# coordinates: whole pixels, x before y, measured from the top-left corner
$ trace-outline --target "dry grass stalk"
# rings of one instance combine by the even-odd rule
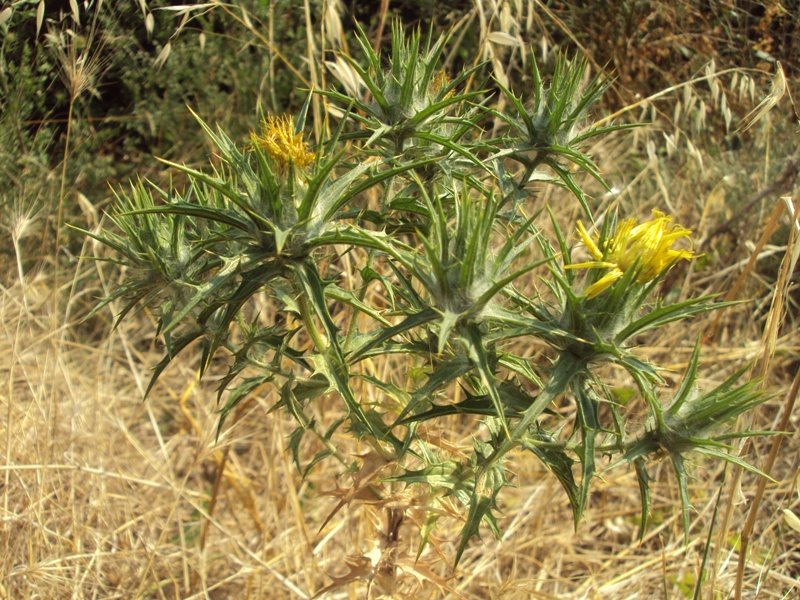
[[[762,119],[771,110],[776,106],[786,93],[787,89],[787,83],[783,68],[779,61],[776,64],[776,72],[771,84],[771,89],[765,98],[750,112],[742,119],[735,133],[742,133],[748,130]]]

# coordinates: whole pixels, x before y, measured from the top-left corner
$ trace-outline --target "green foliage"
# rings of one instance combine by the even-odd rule
[[[420,31],[416,30],[406,40],[399,22],[394,22],[389,70],[383,71],[380,58],[373,50],[363,31],[359,27],[356,38],[368,65],[365,69],[355,59],[345,56],[373,98],[368,102],[336,92],[322,92],[347,105],[351,104],[357,109],[353,117],[363,125],[363,129],[351,135],[356,138],[368,137],[365,147],[376,143],[388,154],[399,156],[411,148],[417,153],[423,152],[440,154],[439,149],[445,147],[481,165],[458,140],[474,125],[475,111],[467,111],[457,115],[451,115],[451,109],[470,99],[482,95],[480,91],[456,93],[460,86],[479,69],[481,65],[462,72],[451,82],[440,68],[439,64],[448,36],[441,36],[433,45],[430,34],[423,49]]]
[[[220,384],[221,422],[253,390],[270,382],[278,392],[277,410],[286,410],[299,424],[288,442],[296,463],[301,468],[300,440],[310,432],[325,447],[303,470],[331,456],[354,468],[335,444],[340,429],[360,439],[395,470],[386,480],[427,489],[431,515],[421,534],[424,545],[434,524],[437,499],[453,496],[466,512],[455,563],[484,523],[498,536],[497,500],[510,480],[505,458],[515,447],[528,451],[558,477],[572,505],[576,527],[584,514],[601,452],[635,467],[642,492],[644,528],[649,504],[647,465],[668,453],[675,468],[688,521],[685,455],[692,451],[735,462],[714,430],[764,400],[752,383],[736,386],[738,374],[707,394],[696,392],[699,345],[683,383],[671,399],[659,398],[660,369],[637,355],[634,336],[717,307],[708,297],[672,304],[651,300],[673,261],[661,241],[663,222],[655,219],[629,231],[608,217],[594,243],[606,262],[630,238],[641,244],[642,256],[631,264],[603,262],[581,277],[571,260],[572,248],[558,223],[524,187],[539,168],[570,189],[590,219],[594,215],[569,170],[574,166],[599,179],[599,170],[581,146],[588,139],[620,128],[580,130],[607,83],[599,76],[582,88],[586,62],[560,58],[552,82],[546,86],[534,64],[531,108],[511,90],[503,89],[511,108],[500,112],[484,94],[464,89],[472,71],[465,70],[449,81],[437,74],[447,35],[434,43],[395,24],[387,69],[360,31],[357,37],[365,60],[350,62],[368,91],[369,101],[357,90],[320,92],[340,105],[342,119],[314,150],[314,160],[301,138],[309,101],[292,120],[266,119],[263,135],[243,146],[199,121],[220,162],[210,172],[168,162],[189,180],[183,191],[139,184],[119,195],[113,219],[120,233],[107,231],[97,236],[128,269],[128,280],[108,299],[125,298],[121,319],[143,304],[155,313],[168,351],[153,373],[150,389],[174,356],[199,341],[204,371],[219,352],[232,357]],[[609,362],[626,368],[646,405],[647,425],[635,432],[600,374]],[[474,416],[473,449],[464,456],[435,446],[418,433],[420,424],[436,428],[451,413]],[[425,369],[426,379],[413,390],[361,368],[366,358]],[[308,407],[325,396],[339,398],[343,415],[323,432]],[[519,343],[533,338],[551,347],[552,364],[537,364],[519,353]],[[359,264],[362,286],[344,288],[342,252]],[[268,317],[247,311],[257,293],[272,296],[275,312]],[[508,128],[490,140],[476,124],[495,116]],[[553,403],[566,398],[575,403],[574,420],[551,411]],[[531,293],[527,275],[538,268],[548,289]],[[585,293],[614,267],[620,275],[597,293]],[[452,400],[457,385],[467,399]],[[375,394],[358,393],[369,385]]]
[[[138,169],[140,176],[153,178],[157,163],[151,156],[170,157],[206,147],[204,134],[187,115],[187,105],[224,124],[235,140],[245,136],[257,114],[267,68],[276,58],[263,44],[253,43],[252,34],[233,14],[224,10],[204,10],[188,4],[175,11],[175,3],[162,0],[135,2],[58,2],[54,0],[21,0],[11,3],[0,24],[0,188],[0,204],[16,196],[31,213],[47,215],[56,212],[55,204],[64,203],[64,222],[85,222],[73,192],[81,193],[96,208],[108,200],[108,183],[117,184]],[[277,74],[271,81],[269,100],[273,106],[300,106],[305,98],[289,69],[274,69]],[[290,19],[275,20],[275,32],[289,56],[291,43],[303,49],[306,38],[296,30],[303,11],[296,11]],[[45,185],[44,173],[60,170],[65,162],[66,202],[55,187]],[[250,20],[257,23],[270,17],[267,3],[257,3]],[[63,235],[60,240],[77,256],[82,239]],[[40,246],[24,254],[41,255]],[[278,14],[290,3],[278,2]]]

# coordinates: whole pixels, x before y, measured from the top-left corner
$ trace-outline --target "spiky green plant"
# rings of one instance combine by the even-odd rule
[[[466,516],[454,563],[484,522],[496,534],[500,533],[494,512],[501,491],[511,480],[505,457],[516,447],[530,452],[555,474],[569,498],[577,527],[587,504],[598,453],[619,457],[618,464],[633,464],[641,485],[643,524],[649,508],[648,463],[668,454],[675,468],[688,528],[686,452],[695,451],[736,463],[724,441],[750,432],[714,436],[714,430],[764,400],[751,381],[737,388],[738,373],[710,393],[697,391],[699,344],[680,387],[671,399],[659,397],[660,369],[636,354],[634,336],[721,306],[704,297],[669,305],[654,297],[660,281],[675,262],[693,255],[672,245],[691,233],[657,211],[651,221],[606,219],[594,235],[579,223],[576,229],[593,261],[573,264],[573,249],[552,213],[553,239],[543,233],[548,213],[525,187],[537,170],[547,167],[576,197],[591,220],[593,213],[564,160],[600,179],[598,168],[582,148],[583,141],[621,127],[581,130],[606,81],[598,76],[582,88],[585,61],[560,58],[550,87],[546,87],[534,62],[531,101],[502,87],[510,103],[508,113],[496,110],[484,93],[461,90],[473,71],[464,71],[449,81],[438,66],[447,37],[423,45],[418,31],[406,38],[396,23],[387,71],[359,31],[365,66],[348,57],[369,92],[369,99],[338,91],[321,92],[342,106],[338,128],[313,150],[302,139],[307,114],[265,119],[261,132],[240,145],[199,121],[216,147],[221,166],[209,173],[170,163],[190,181],[184,192],[140,184],[120,195],[112,218],[120,232],[97,235],[129,269],[129,278],[107,301],[124,298],[123,318],[137,306],[148,306],[157,315],[167,354],[156,367],[149,389],[177,354],[199,341],[204,371],[220,351],[231,357],[219,387],[222,425],[234,406],[269,382],[281,398],[276,407],[290,412],[299,423],[288,444],[301,471],[331,456],[353,469],[358,466],[337,447],[335,433],[345,426],[393,467],[383,480],[429,489],[430,516],[421,533],[421,551],[438,517],[437,502],[450,495],[463,505]],[[627,370],[643,398],[648,418],[642,430],[629,431],[629,418],[614,401],[598,367],[611,362]],[[474,449],[464,457],[431,444],[418,432],[422,423],[436,428],[451,414],[475,416]],[[415,388],[379,377],[361,365],[369,357],[425,369],[426,380]],[[328,394],[342,401],[342,416],[324,431],[311,415],[310,405]],[[552,348],[552,364],[535,363],[519,354],[520,342],[536,339]],[[342,252],[358,257],[361,286],[348,290],[340,276]],[[281,319],[267,319],[246,310],[256,294],[268,292]],[[307,433],[318,437],[324,449],[303,468],[299,442]],[[508,126],[501,136],[486,140],[478,123],[493,116]],[[549,409],[566,397],[577,407],[573,421]],[[547,272],[541,292],[523,294],[535,269]],[[378,290],[381,302],[368,303],[367,288]],[[377,393],[357,394],[366,385]],[[458,387],[465,399],[453,400]]]

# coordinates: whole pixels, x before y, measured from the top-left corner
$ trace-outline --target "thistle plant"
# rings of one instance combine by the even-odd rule
[[[147,389],[182,351],[199,346],[203,373],[216,355],[228,356],[228,367],[219,384],[220,426],[241,400],[272,386],[277,409],[289,412],[298,424],[286,443],[303,474],[322,460],[339,460],[343,470],[359,470],[358,462],[337,444],[345,435],[357,438],[385,463],[379,479],[371,479],[376,496],[385,484],[408,484],[430,511],[421,530],[421,552],[442,512],[437,505],[453,497],[464,509],[464,524],[454,558],[456,565],[483,522],[496,535],[501,531],[495,514],[502,489],[514,482],[506,461],[512,449],[531,453],[557,477],[572,506],[576,527],[583,517],[600,455],[615,457],[612,467],[634,466],[641,490],[643,532],[650,507],[648,465],[668,456],[676,473],[688,535],[687,453],[696,452],[751,468],[729,452],[729,440],[753,434],[723,430],[735,417],[765,400],[752,381],[737,386],[742,370],[710,392],[698,389],[700,343],[677,390],[667,390],[659,367],[636,354],[636,336],[722,306],[706,296],[668,304],[657,296],[660,283],[674,263],[692,258],[690,231],[656,209],[648,222],[606,215],[600,224],[572,174],[576,166],[602,182],[598,168],[582,147],[586,140],[624,127],[593,129],[586,119],[608,82],[600,76],[583,85],[586,61],[559,58],[552,80],[545,84],[531,55],[533,89],[518,92],[498,86],[509,101],[506,113],[493,106],[491,95],[465,87],[482,65],[447,78],[439,62],[448,37],[432,42],[395,24],[387,69],[359,30],[364,63],[347,57],[368,91],[321,91],[342,112],[335,129],[312,149],[304,138],[308,101],[298,115],[268,115],[249,141],[236,142],[197,119],[216,148],[220,166],[207,172],[168,162],[189,179],[183,191],[138,183],[118,196],[112,218],[117,230],[96,235],[127,268],[128,279],[103,304],[123,299],[122,319],[145,305],[156,315],[166,351]],[[563,226],[527,186],[530,181],[547,179],[572,191],[587,219]],[[456,413],[473,425],[472,450],[451,451],[422,434]],[[634,383],[643,404],[618,405],[601,368],[609,362],[625,369]],[[370,365],[380,359],[426,374],[422,382],[384,380]],[[340,400],[341,416],[325,427],[314,418],[314,404],[324,397]],[[533,339],[550,347],[549,361],[532,361],[520,352]],[[312,458],[301,456],[300,441],[315,435],[322,450]],[[489,140],[479,125],[497,118],[507,129]],[[251,310],[256,294],[271,297],[271,315]],[[359,266],[351,278],[342,277],[344,252]],[[575,403],[574,417],[565,417],[553,409],[565,402]],[[644,426],[633,427],[635,411],[647,411]],[[578,248],[590,261],[572,261]]]

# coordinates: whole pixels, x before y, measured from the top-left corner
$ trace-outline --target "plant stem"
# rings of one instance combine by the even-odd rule
[[[299,290],[298,302],[301,318],[305,327],[306,331],[315,347],[320,353],[324,353],[327,349],[328,343],[320,333],[313,319],[312,313],[307,301],[303,289]]]
[[[553,375],[548,383],[535,400],[525,411],[521,420],[514,426],[510,436],[504,439],[487,460],[484,468],[488,469],[519,444],[520,440],[528,429],[550,403],[566,390],[573,377],[586,368],[586,361],[566,352],[560,356],[552,367]]]
[[[303,410],[299,410],[295,413],[300,423],[305,430],[310,431],[314,434],[331,454],[335,458],[350,471],[355,470],[355,463],[347,460],[330,440],[321,433],[317,428],[313,419],[310,419]]]
[[[516,182],[517,186],[517,190],[522,190],[528,182],[530,178],[538,167],[543,161],[546,155],[542,152],[538,152],[535,158],[531,162],[526,165],[526,168],[522,176],[518,182]]]
[[[311,309],[308,304],[305,291],[299,287],[298,304],[302,320],[310,338],[317,350],[329,363],[329,368],[333,370],[345,368],[340,364],[331,364],[330,354],[329,343],[320,333],[314,322]],[[369,422],[363,412],[358,409],[352,409],[356,404],[351,390],[346,390],[350,397],[344,397],[343,399],[351,411],[351,418],[354,413],[361,423],[371,429]],[[365,439],[373,448],[378,454],[388,460],[392,460],[393,456],[385,451],[379,442],[378,436],[373,437],[367,436]],[[346,393],[340,388],[340,396]]]
[[[361,311],[357,307],[353,307],[353,312],[351,316],[347,332],[343,346],[344,351],[348,351],[352,342],[353,335],[355,334],[357,318]],[[364,283],[363,287],[359,291],[357,295],[359,301],[363,303],[367,291],[368,283]],[[371,266],[374,251],[370,250],[367,257],[366,266],[367,267]]]

